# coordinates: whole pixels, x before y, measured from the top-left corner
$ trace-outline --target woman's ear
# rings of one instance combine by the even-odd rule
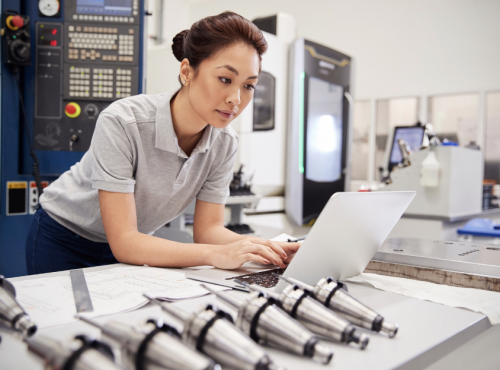
[[[194,74],[193,72],[194,72],[187,58],[186,58],[181,62],[180,71],[180,79],[183,86],[185,86],[189,85],[190,81],[191,81]]]

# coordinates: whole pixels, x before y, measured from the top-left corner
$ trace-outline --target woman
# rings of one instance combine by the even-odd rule
[[[260,71],[261,56],[267,49],[266,41],[258,28],[246,19],[234,13],[227,12],[195,22],[190,30],[181,31],[173,40],[172,50],[180,65],[181,88],[174,95],[164,94],[152,96],[140,95],[116,101],[100,114],[90,148],[80,161],[47,188],[40,199],[40,205],[28,234],[26,245],[27,273],[34,274],[121,262],[130,264],[169,267],[182,267],[208,265],[226,269],[234,269],[249,261],[281,266],[290,261],[299,247],[298,243],[277,243],[267,240],[235,234],[224,227],[224,205],[229,192],[238,141],[237,134],[228,126],[245,108],[252,98]],[[196,201],[193,232],[195,244],[183,244],[151,236],[155,231],[180,214],[195,197]]]

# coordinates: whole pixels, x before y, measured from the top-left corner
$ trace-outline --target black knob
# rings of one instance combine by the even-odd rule
[[[13,58],[17,61],[20,62],[25,62],[29,60],[30,58],[30,49],[29,47],[24,41],[20,40],[14,40],[10,46],[11,53]]]
[[[91,118],[95,118],[96,114],[97,116],[98,111],[97,107],[94,105],[88,105],[85,107],[85,111],[88,117]]]

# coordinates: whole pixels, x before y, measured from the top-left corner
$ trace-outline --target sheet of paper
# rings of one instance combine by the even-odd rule
[[[170,271],[165,269],[139,266],[120,266],[112,269],[85,273],[85,276],[95,312],[84,314],[88,317],[93,317],[134,310],[148,303],[143,294],[166,300],[176,300],[199,297],[209,293],[197,282],[186,279],[183,273]],[[69,275],[20,281],[14,283],[17,293],[17,298],[20,304],[37,324],[41,328],[68,323],[76,320],[74,316],[76,311],[70,279]],[[212,285],[214,290],[224,290],[229,288]]]
[[[287,239],[295,240],[296,238],[288,234],[284,233],[281,234],[271,239],[273,241],[278,241],[285,242],[289,240]]]
[[[467,309],[485,314],[493,325],[500,324],[500,293],[477,289],[455,287],[410,279],[399,278],[367,273],[363,273],[359,275],[345,280],[351,282],[368,283],[376,288],[381,290],[406,296],[434,302],[452,307],[458,307]]]

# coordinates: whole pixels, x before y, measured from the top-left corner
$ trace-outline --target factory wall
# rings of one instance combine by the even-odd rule
[[[230,0],[201,0],[181,1],[165,0],[165,27],[177,31],[206,16],[220,13],[226,10],[232,10],[250,19],[274,14],[280,11],[288,13],[296,19],[299,36],[330,46],[356,58],[356,72],[354,82],[354,92],[356,100],[406,96],[416,96],[500,89],[500,74],[497,69],[500,64],[500,48],[494,46],[500,32],[498,17],[500,13],[500,2],[495,0],[404,0],[354,0],[350,1],[332,0],[311,0],[307,1],[273,0],[238,1]],[[167,46],[153,48],[150,53],[164,53],[165,65],[149,65],[149,94],[177,87],[170,69],[177,66],[170,50],[169,44],[174,32],[166,38]],[[186,20],[186,9],[189,5],[189,11]]]
[[[156,94],[168,92],[172,92],[180,87],[178,77],[180,64],[173,55],[171,47],[173,37],[179,32],[190,27],[192,23],[189,17],[190,5],[189,1],[179,0],[163,0],[163,16],[162,34],[161,36],[163,43],[158,45],[155,40],[150,37],[148,43],[147,66],[147,83],[146,92],[149,94]],[[152,12],[152,16],[148,18],[148,32],[149,36],[159,37],[158,33],[159,29],[157,23],[160,18],[158,13],[160,10],[159,1],[151,0],[148,5],[149,12]]]

